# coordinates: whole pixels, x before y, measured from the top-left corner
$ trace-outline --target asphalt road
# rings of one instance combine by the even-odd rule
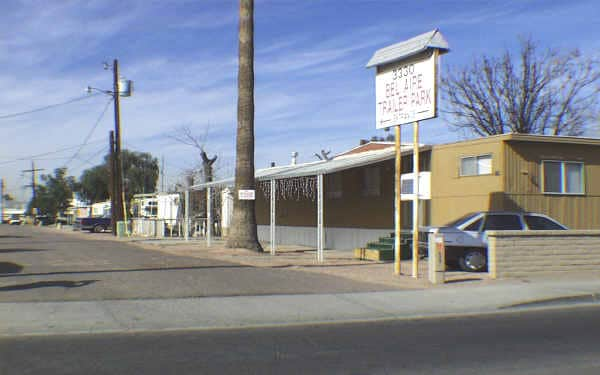
[[[214,260],[170,255],[158,251],[143,249],[128,243],[106,240],[108,233],[70,235],[54,230],[23,226],[0,225],[0,302],[93,300],[222,296],[286,294],[334,293],[387,290],[393,290],[391,287],[351,281],[343,278],[288,269],[260,268]]]
[[[7,374],[296,374],[484,374],[488,375],[503,374],[600,374],[600,307],[588,308],[537,311],[505,315],[492,315],[435,320],[396,321],[376,323],[347,324],[237,330],[142,334],[59,336],[0,339],[0,374]]]

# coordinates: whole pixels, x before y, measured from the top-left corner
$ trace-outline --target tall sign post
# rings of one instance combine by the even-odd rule
[[[449,51],[448,43],[437,29],[381,49],[375,52],[366,67],[376,67],[376,129],[395,127],[395,147],[396,151],[395,166],[395,257],[394,270],[395,274],[401,274],[401,189],[401,125],[413,123],[414,134],[413,141],[413,221],[412,276],[418,278],[418,242],[419,170],[418,166],[419,158],[418,128],[419,121],[437,117],[437,67],[439,55]]]

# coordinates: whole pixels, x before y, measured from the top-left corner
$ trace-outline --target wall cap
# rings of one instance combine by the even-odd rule
[[[600,236],[600,230],[531,230],[527,231],[513,230],[507,230],[505,231],[487,231],[486,233],[488,237],[552,237],[585,236]]]

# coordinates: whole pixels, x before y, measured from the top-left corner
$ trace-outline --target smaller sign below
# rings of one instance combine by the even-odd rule
[[[241,200],[255,200],[255,190],[244,190],[240,189],[239,191],[238,189],[238,199]]]

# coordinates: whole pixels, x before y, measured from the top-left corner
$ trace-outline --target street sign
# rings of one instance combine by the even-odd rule
[[[433,52],[428,50],[425,54],[421,54],[402,61],[379,66],[377,70],[376,81],[376,128],[381,129],[436,117],[436,95],[435,60]]]
[[[239,191],[238,189],[238,199],[241,200],[255,200],[255,190],[244,190],[240,189]]]

